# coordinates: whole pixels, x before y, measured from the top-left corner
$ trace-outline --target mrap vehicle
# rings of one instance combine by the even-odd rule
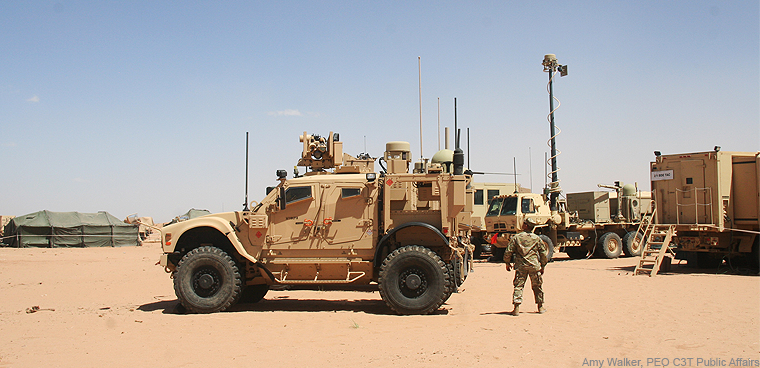
[[[472,248],[466,226],[460,226],[459,219],[469,216],[472,191],[467,189],[471,176],[463,174],[463,153],[459,148],[450,174],[439,164],[419,162],[410,173],[410,145],[406,142],[388,142],[383,156],[377,161],[384,170],[374,172],[374,159],[365,154],[356,158],[344,153],[337,133],[324,137],[304,133],[300,138],[304,148],[297,166],[307,167],[307,173],[288,179],[285,170],[277,170],[278,185],[269,189],[266,197],[249,210],[212,214],[167,226],[162,233],[163,254],[159,262],[172,275],[176,296],[189,312],[206,313],[222,311],[238,302],[258,302],[272,286],[324,287],[352,289],[364,285],[376,285],[384,302],[398,314],[427,314],[437,310],[464,280],[471,266]]]

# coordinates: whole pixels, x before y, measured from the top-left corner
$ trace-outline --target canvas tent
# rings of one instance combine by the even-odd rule
[[[45,210],[22,216],[18,216],[11,220],[5,228],[5,244],[15,247],[93,247],[116,246],[134,246],[139,244],[137,225],[127,224],[106,212],[102,211],[97,213],[59,212],[54,212]]]
[[[203,209],[198,209],[192,208],[184,214],[176,217],[170,222],[167,225],[173,224],[179,222],[185,221],[191,219],[211,214],[211,212],[207,210]]]

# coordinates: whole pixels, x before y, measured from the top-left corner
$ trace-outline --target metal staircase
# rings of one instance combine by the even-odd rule
[[[659,271],[664,258],[670,250],[670,244],[676,232],[675,225],[670,225],[654,224],[653,220],[656,210],[654,207],[650,214],[643,217],[639,227],[638,232],[642,236],[636,236],[634,242],[640,243],[635,247],[642,246],[642,250],[640,259],[634,270],[634,275],[643,274],[647,274],[651,277],[656,275]]]

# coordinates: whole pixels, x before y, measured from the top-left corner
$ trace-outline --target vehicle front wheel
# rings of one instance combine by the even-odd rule
[[[499,248],[495,246],[492,246],[492,257],[488,260],[491,262],[501,263],[504,262],[503,258],[505,254],[506,249],[504,248]]]
[[[380,268],[378,281],[381,297],[390,308],[400,314],[428,314],[437,310],[443,303],[453,288],[451,276],[447,266],[437,254],[428,248],[416,245],[410,245],[395,250],[387,256]]]
[[[571,246],[565,248],[565,253],[572,259],[579,259],[586,258],[588,254],[588,249],[584,246]]]
[[[238,300],[241,290],[241,276],[235,261],[224,250],[211,246],[202,246],[189,252],[179,261],[174,278],[174,285],[175,293],[181,303],[188,311],[196,313],[210,313],[222,311],[226,309]]]

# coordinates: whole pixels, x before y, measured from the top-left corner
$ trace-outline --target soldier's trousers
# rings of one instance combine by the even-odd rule
[[[513,301],[514,304],[518,304],[522,303],[523,291],[527,279],[529,276],[531,280],[531,284],[536,304],[543,304],[544,300],[544,294],[542,290],[542,277],[540,273],[531,268],[517,268],[515,271]]]

